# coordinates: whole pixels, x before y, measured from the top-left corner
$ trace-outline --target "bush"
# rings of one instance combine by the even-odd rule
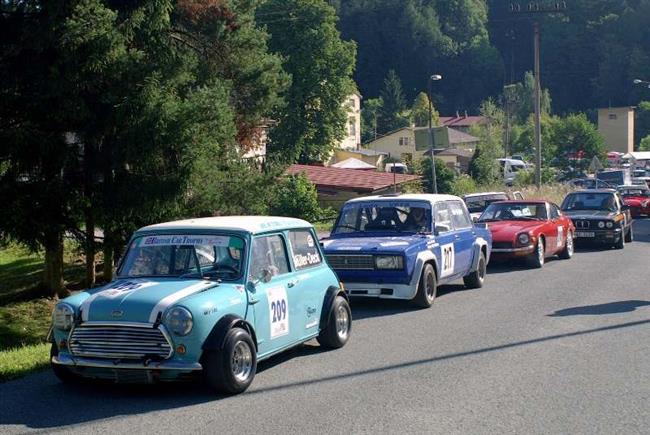
[[[527,186],[535,184],[535,169],[528,169],[523,171],[519,171],[516,175],[514,183],[517,186]],[[541,174],[541,178],[542,184],[548,184],[554,182],[557,174],[553,168],[542,168]]]
[[[477,191],[478,187],[475,181],[468,175],[460,175],[455,179],[452,187],[451,192],[454,195],[460,196],[471,193],[475,193]]]
[[[455,177],[455,173],[440,159],[435,159],[436,180],[438,193],[443,194],[451,193]],[[422,177],[422,187],[425,192],[433,192],[432,185],[431,162],[431,157],[427,157],[420,160],[417,165],[416,173]]]
[[[300,218],[311,222],[320,219],[326,212],[319,206],[316,188],[303,173],[284,177],[277,183],[273,197],[274,199],[270,205],[270,211],[272,215]]]

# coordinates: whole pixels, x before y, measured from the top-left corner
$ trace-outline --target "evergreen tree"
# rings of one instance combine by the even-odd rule
[[[378,132],[381,134],[409,125],[408,117],[404,115],[407,107],[400,80],[394,70],[389,70],[384,82],[380,95],[383,104],[378,112]]]
[[[417,127],[428,127],[429,123],[429,99],[426,93],[420,92],[414,101],[410,111],[410,117],[411,123]],[[438,125],[439,121],[439,114],[436,109],[432,105],[431,118],[432,127]]]

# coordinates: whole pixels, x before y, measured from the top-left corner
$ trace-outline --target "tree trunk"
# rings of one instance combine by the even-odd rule
[[[55,297],[66,297],[69,293],[64,285],[63,272],[63,235],[60,233],[51,238],[49,242],[45,244],[45,266],[42,286],[46,296]]]
[[[87,210],[86,215],[85,244],[85,251],[86,273],[85,283],[86,287],[90,288],[94,286],[96,281],[95,262],[95,242],[94,238],[95,228],[94,219],[92,210]]]
[[[104,258],[103,269],[103,278],[105,282],[109,282],[113,279],[114,263],[114,254],[113,241],[109,233],[105,229],[104,237],[103,254]]]

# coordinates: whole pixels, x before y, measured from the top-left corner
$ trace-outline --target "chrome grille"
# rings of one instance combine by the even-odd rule
[[[327,255],[327,259],[330,265],[333,269],[348,270],[374,270],[374,259],[372,255],[352,255],[344,254],[346,255],[337,254],[335,255]]]
[[[69,339],[69,349],[73,355],[87,357],[130,359],[159,358],[166,359],[172,355],[172,347],[168,339],[160,328],[154,328],[151,324],[96,323],[88,322],[74,328],[71,332]]]

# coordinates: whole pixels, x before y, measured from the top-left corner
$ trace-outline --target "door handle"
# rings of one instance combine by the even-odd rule
[[[293,280],[288,282],[287,283],[287,287],[291,288],[295,286],[298,282],[298,280]]]
[[[253,305],[259,302],[259,299],[254,298],[250,297],[252,298],[249,298],[249,304],[252,305]]]
[[[460,239],[460,235],[457,234],[453,237],[457,240]]]

